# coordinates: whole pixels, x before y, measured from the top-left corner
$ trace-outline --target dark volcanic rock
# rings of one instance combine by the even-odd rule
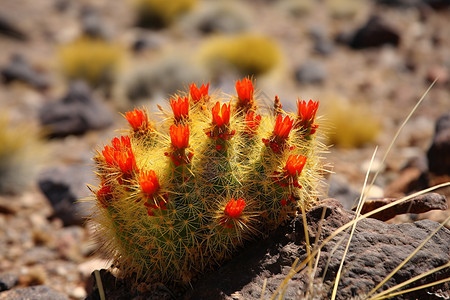
[[[295,258],[306,259],[302,220],[296,219],[282,231],[277,232],[270,240],[251,247],[214,273],[208,274],[194,285],[194,289],[188,292],[186,299],[233,299],[232,294],[242,295],[244,299],[260,299],[263,279],[267,278],[266,296],[271,294],[287,275]],[[367,293],[407,257],[439,224],[426,220],[411,224],[389,225],[374,219],[366,219],[359,222],[354,235],[346,258],[336,299],[346,299]],[[388,288],[433,268],[447,263],[449,259],[450,241],[450,230],[443,228],[398,272],[384,285],[382,289]],[[319,244],[339,227],[350,221],[354,215],[344,210],[337,200],[327,199],[307,213],[310,241],[315,239],[323,209],[325,209],[325,218],[323,222]],[[325,288],[320,298],[327,299],[331,294],[331,284],[335,279],[349,233],[345,232],[338,235],[322,247],[317,276],[322,276],[327,264],[327,260],[330,259],[325,278]],[[288,299],[301,296],[307,281],[305,275],[295,275],[287,290]],[[419,282],[418,284],[434,281],[450,276],[450,270],[447,268]],[[405,295],[403,299],[429,299],[426,291]],[[337,246],[342,238],[344,242]]]
[[[398,46],[400,42],[400,35],[397,29],[394,28],[385,23],[382,18],[376,16],[372,16],[362,27],[358,29],[352,34],[341,41],[347,43],[351,48],[355,49],[359,49],[377,47],[383,46],[388,44],[394,46]]]
[[[17,300],[29,299],[38,300],[69,300],[69,298],[63,294],[54,290],[47,286],[42,285],[40,286],[35,286],[20,288],[15,289],[0,293],[0,299]]]
[[[435,127],[435,132],[432,144],[427,153],[429,171],[437,175],[450,175],[450,111],[441,116],[438,120]]]
[[[91,130],[103,129],[109,126],[113,123],[113,118],[111,113],[104,105],[92,98],[91,92],[88,86],[84,82],[78,81],[72,83],[69,89],[68,94],[59,101],[47,104],[42,107],[40,111],[40,123],[48,129],[50,137],[64,137],[68,135],[79,135]]]
[[[268,279],[264,296],[270,296],[281,284],[288,274],[296,258],[301,262],[307,257],[302,219],[299,217],[278,230],[267,239],[250,244],[231,260],[215,271],[208,272],[201,278],[183,295],[176,295],[178,299],[256,299],[260,299],[264,280]],[[336,299],[349,299],[367,293],[380,282],[396,267],[404,261],[439,224],[426,220],[408,224],[387,224],[375,219],[365,219],[358,222],[346,257]],[[417,254],[386,282],[380,290],[386,289],[448,262],[450,258],[450,231],[442,227],[425,245]],[[317,267],[316,278],[324,277],[325,281],[321,284],[315,281],[314,288],[316,299],[330,299],[332,288],[349,236],[349,230],[345,230],[327,241],[322,247]],[[342,205],[336,199],[328,199],[321,202],[307,213],[309,240],[314,241],[320,228],[319,246],[339,228],[352,220],[354,214],[343,209]],[[301,299],[308,286],[308,277],[305,272],[300,272],[290,280],[284,295],[286,299]],[[449,293],[449,285],[442,284],[423,291],[418,291],[401,296],[397,299],[431,299],[432,295]],[[148,293],[130,295],[127,288],[117,288],[117,282],[111,279],[105,286],[117,293],[127,293],[128,299],[150,299],[156,294]],[[410,287],[436,281],[450,276],[450,268],[445,268],[408,286]],[[92,296],[89,299],[99,299]]]
[[[47,169],[39,175],[38,182],[40,189],[47,198],[52,206],[54,211],[54,217],[60,218],[63,222],[65,226],[74,225],[79,225],[83,223],[88,213],[87,202],[77,203],[77,201],[87,196],[83,191],[87,192],[86,183],[92,181],[92,171],[90,167],[82,165],[67,167],[68,168],[55,168]]]
[[[448,207],[446,197],[442,195],[435,193],[429,193],[414,197],[397,205],[393,206],[371,216],[371,218],[375,218],[383,221],[388,220],[398,215],[408,213],[413,213],[415,214],[427,212],[431,210],[446,210]],[[383,198],[385,199],[366,200],[361,210],[361,215],[369,212],[398,200],[394,198]]]
[[[39,90],[44,90],[49,87],[49,83],[46,77],[42,74],[31,67],[24,57],[18,54],[16,54],[11,57],[9,64],[1,69],[1,73],[4,83],[8,84],[15,81],[19,81]]]
[[[9,37],[17,40],[24,41],[28,40],[28,38],[27,34],[20,29],[16,24],[7,18],[3,15],[0,14],[0,34],[2,34]]]

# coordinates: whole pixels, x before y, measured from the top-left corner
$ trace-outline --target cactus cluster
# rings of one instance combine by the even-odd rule
[[[135,109],[124,114],[130,126],[122,136],[114,138],[110,144],[97,151],[95,159],[100,185],[92,190],[96,204],[91,219],[95,225],[102,248],[111,255],[111,259],[123,276],[135,276],[141,281],[160,283],[174,287],[186,286],[202,272],[230,257],[235,249],[243,244],[244,240],[257,238],[274,230],[299,210],[311,207],[317,197],[322,167],[320,156],[323,147],[316,137],[318,126],[315,119],[319,101],[298,101],[298,113],[285,113],[277,96],[272,108],[262,108],[254,92],[253,82],[247,78],[236,82],[237,95],[222,104],[225,96],[218,94],[209,94],[209,83],[198,88],[194,83],[187,92],[176,95],[169,101],[172,112],[161,108],[163,120],[157,124],[150,121],[148,111]]]

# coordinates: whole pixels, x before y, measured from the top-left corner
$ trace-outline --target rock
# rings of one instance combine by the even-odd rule
[[[427,153],[429,171],[437,175],[450,175],[450,110],[441,116],[436,123],[434,137],[431,145]]]
[[[166,289],[162,286],[157,287],[155,291],[151,292],[143,293],[139,293],[136,288],[131,289],[129,283],[123,280],[118,279],[106,270],[103,269],[98,272],[104,289],[106,299],[111,300],[132,299],[139,300],[137,299],[156,300],[170,300],[179,299],[172,295],[170,291]],[[93,285],[92,291],[89,293],[85,300],[99,300],[100,298],[96,278],[93,272],[91,276],[91,281]]]
[[[26,264],[30,265],[41,264],[45,264],[46,262],[54,260],[58,258],[58,256],[56,252],[48,247],[44,246],[37,246],[27,250],[22,256],[21,254],[21,260]]]
[[[326,80],[327,76],[327,70],[324,64],[318,61],[310,60],[301,65],[298,69],[296,73],[296,78],[299,83],[304,83],[308,84],[321,83]]]
[[[90,130],[95,130],[107,128],[113,123],[113,118],[111,112],[104,105],[92,98],[91,92],[89,88],[84,82],[76,81],[71,84],[67,95],[57,102],[48,103],[41,108],[39,117],[41,124],[47,128],[49,137],[64,137],[70,135],[80,135]]]
[[[60,218],[65,226],[74,225],[79,225],[83,224],[88,213],[89,208],[86,202],[77,203],[77,201],[89,195],[86,186],[86,182],[90,182],[92,178],[92,171],[90,167],[86,165],[74,165],[67,167],[60,167],[48,169],[44,171],[39,175],[38,182],[39,187],[44,195],[47,197],[54,211],[53,216],[54,217]]]
[[[17,275],[13,273],[1,273],[0,276],[0,292],[2,292],[8,290],[9,290],[18,284],[18,279],[19,279]]]
[[[84,231],[82,227],[76,226],[68,226],[70,227],[63,228],[58,234],[56,242],[55,248],[58,253],[60,257],[66,260],[79,261],[81,260],[80,248],[85,237]]]
[[[7,65],[1,68],[1,73],[4,83],[7,84],[17,81],[27,84],[32,87],[39,90],[44,90],[49,87],[49,83],[47,78],[42,74],[36,70],[31,67],[24,57],[18,54],[14,54]]]
[[[0,16],[0,34],[20,41],[24,41],[28,40],[28,36],[15,24],[10,20],[2,14]]]
[[[110,264],[108,260],[105,259],[95,258],[84,262],[78,265],[78,273],[79,271],[81,277],[84,279],[88,278],[94,270],[99,270],[105,268]]]
[[[446,197],[442,195],[435,193],[428,193],[420,196],[417,196],[401,203],[397,205],[384,210],[371,216],[371,217],[379,220],[384,221],[388,220],[398,215],[408,213],[415,213],[415,214],[427,212],[431,210],[446,210],[448,207]],[[366,200],[360,214],[364,214],[398,200],[394,198],[383,198],[385,199]]]
[[[394,7],[399,8],[411,8],[418,7],[421,5],[422,5],[423,0],[372,0],[376,3]]]
[[[71,290],[69,295],[74,298],[77,299],[85,299],[87,295],[86,290],[82,287],[79,286]]]
[[[63,294],[49,287],[44,285],[35,286],[20,288],[15,289],[0,293],[0,299],[17,300],[27,299],[40,300],[50,300],[48,299],[57,300],[69,300],[69,298]]]
[[[410,167],[402,170],[396,179],[391,182],[385,189],[385,197],[400,197],[407,194],[411,193],[411,192],[420,190],[426,188],[428,184],[423,172],[419,169],[414,167]]]
[[[355,205],[356,205],[360,196],[360,192],[355,189],[351,187],[344,177],[340,176],[336,174],[333,174],[330,179],[328,185],[329,183],[328,197],[337,199],[342,203],[343,207],[347,209],[351,209]]]
[[[333,41],[325,34],[325,30],[322,27],[316,26],[310,30],[310,35],[314,43],[314,50],[318,53],[325,56],[329,55],[333,53],[335,49]]]
[[[437,79],[436,84],[439,85],[444,86],[449,83],[450,83],[450,70],[444,66],[435,65],[430,67],[426,75],[426,79],[428,83],[431,83]]]
[[[229,261],[216,270],[206,273],[185,292],[174,295],[174,299],[206,299],[210,300],[221,299],[261,299],[264,281],[267,280],[265,296],[270,296],[282,284],[296,259],[301,263],[307,256],[302,218],[298,217],[285,226],[280,228],[266,239],[250,243]],[[388,275],[392,270],[406,259],[439,224],[428,220],[405,224],[387,224],[376,219],[368,218],[358,222],[344,264],[336,299],[351,299],[366,294]],[[321,248],[314,285],[317,299],[329,299],[350,232],[344,230],[332,238],[330,236],[341,226],[345,225],[354,218],[354,214],[345,210],[336,199],[326,199],[306,213],[309,241],[317,241]],[[380,292],[434,268],[448,263],[450,256],[450,230],[442,227],[412,258],[381,287]],[[101,275],[108,299],[118,299],[123,296],[129,299],[170,299],[170,293],[148,292],[138,294],[130,289],[131,280],[127,282],[116,279],[111,273],[101,270]],[[310,281],[307,275],[299,272],[288,284],[284,294],[285,299],[302,299]],[[423,290],[409,293],[402,299],[429,299],[430,294],[448,293],[450,289],[449,285],[442,284]],[[445,268],[411,284],[408,288],[433,282],[450,276],[450,268]],[[95,289],[86,299],[98,299],[98,291]],[[322,275],[325,279],[323,283],[319,281]],[[320,227],[320,236],[316,237]]]
[[[185,22],[188,23],[192,23],[194,28],[205,34],[211,34],[218,33],[229,34],[241,32],[250,26],[248,21],[249,17],[243,7],[234,5],[229,2],[225,3],[218,3],[214,5],[205,6],[204,9],[193,15]]]
[[[270,295],[281,283],[289,271],[294,259],[298,257],[300,262],[306,258],[306,252],[303,245],[304,241],[302,220],[298,218],[288,226],[279,230],[268,240],[259,242],[249,247],[215,272],[208,273],[193,286],[193,290],[188,291],[184,299],[235,299],[232,295],[238,295],[244,299],[260,299],[263,281],[267,279],[266,295]],[[349,299],[360,296],[369,291],[407,257],[428,235],[439,224],[426,220],[411,224],[389,225],[374,219],[366,219],[359,222],[349,248],[336,299]],[[382,287],[383,290],[433,268],[447,263],[450,257],[450,230],[442,228],[415,256]],[[307,213],[310,241],[315,240],[323,210],[325,209],[325,218],[322,223],[319,244],[339,227],[353,219],[353,214],[344,210],[337,200],[329,199],[323,201]],[[338,234],[322,248],[316,276],[321,278],[330,258],[321,298],[328,300],[332,292],[330,287],[336,276],[349,232]],[[286,290],[285,298],[301,298],[300,290],[304,291],[307,281],[304,275],[296,275]],[[447,268],[415,283],[413,286],[450,277],[450,270]],[[427,291],[419,291],[408,295],[408,299],[427,299]],[[441,285],[428,292],[443,288]],[[344,242],[337,246],[343,236]],[[335,245],[337,249],[333,252]]]
[[[111,37],[111,33],[109,29],[105,25],[101,18],[99,13],[97,9],[88,5],[84,5],[81,10],[80,17],[82,28],[84,34],[93,38],[109,39]]]
[[[348,40],[344,40],[351,48],[356,49],[362,49],[366,48],[379,47],[385,45],[391,45],[397,47],[400,42],[400,35],[397,29],[392,27],[386,23],[383,19],[377,16],[371,16],[367,22],[361,27],[348,37]]]

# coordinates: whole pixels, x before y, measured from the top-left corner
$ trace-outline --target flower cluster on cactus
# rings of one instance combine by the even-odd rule
[[[252,80],[245,78],[236,82],[237,95],[227,100],[220,94],[209,94],[209,83],[198,88],[194,83],[187,92],[174,96],[169,102],[172,113],[162,108],[165,118],[159,122],[151,122],[148,111],[136,109],[125,114],[130,126],[128,133],[114,139],[95,155],[95,160],[100,184],[93,192],[96,206],[90,219],[95,226],[102,249],[109,254],[113,264],[123,276],[136,276],[138,281],[157,282],[173,287],[185,287],[201,273],[230,257],[244,241],[263,237],[297,214],[300,207],[306,210],[312,206],[317,198],[322,166],[320,155],[324,148],[317,138],[316,114],[319,101],[299,101],[297,114],[284,112],[277,96],[273,109],[264,109],[255,94]]]

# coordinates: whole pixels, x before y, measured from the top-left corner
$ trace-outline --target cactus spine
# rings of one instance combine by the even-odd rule
[[[95,210],[90,219],[96,226],[99,241],[124,276],[136,275],[138,279],[150,282],[161,282],[169,286],[182,287],[190,283],[198,274],[229,257],[245,239],[252,239],[274,230],[290,217],[294,216],[300,206],[306,209],[312,206],[317,196],[321,166],[319,154],[324,148],[317,140],[315,118],[318,102],[299,101],[297,114],[284,112],[277,96],[273,112],[266,115],[260,114],[252,81],[246,78],[236,83],[237,96],[222,104],[221,95],[208,95],[209,84],[198,87],[193,83],[187,93],[175,96],[170,102],[173,113],[162,111],[166,117],[157,127],[151,124],[146,111],[136,109],[125,114],[130,126],[129,132],[115,139],[94,157],[101,183],[94,191]]]

